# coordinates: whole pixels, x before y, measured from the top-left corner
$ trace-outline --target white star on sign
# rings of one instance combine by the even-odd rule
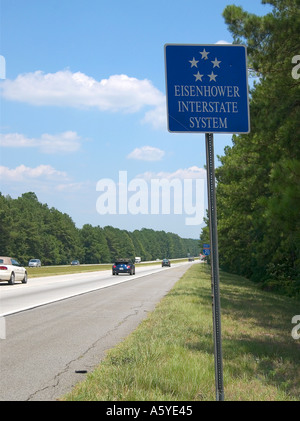
[[[203,74],[202,76],[199,72],[199,70],[197,74],[194,74],[195,78],[196,78],[195,81],[199,80],[202,81]]]
[[[205,47],[202,52],[199,53],[202,55],[201,59],[203,59],[207,60],[208,58],[208,56],[209,52],[206,52]]]
[[[191,69],[193,67],[197,67],[197,63],[200,61],[195,60],[194,56],[193,58],[194,59],[189,61],[191,64]]]
[[[216,80],[217,74],[216,76],[213,72],[213,70],[210,75],[207,76],[210,78],[210,81],[214,80],[215,82]]]
[[[218,61],[216,57],[214,61],[210,61],[213,63],[213,68],[216,67],[220,68],[219,63],[220,65],[221,61]]]

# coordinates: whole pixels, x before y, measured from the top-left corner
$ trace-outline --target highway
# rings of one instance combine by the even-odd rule
[[[126,275],[112,276],[111,271],[105,271],[29,279],[28,284],[0,285],[1,320],[5,320],[5,338],[0,340],[0,401],[51,401],[56,400],[68,391],[101,361],[106,351],[114,346],[132,332],[193,263],[178,263],[169,268],[163,268],[159,265],[151,266],[136,266],[136,275]]]
[[[33,278],[29,279],[27,284],[16,283],[13,287],[5,282],[0,282],[0,317],[39,306],[99,289],[105,288],[119,283],[131,281],[133,277],[138,278],[167,269],[161,267],[161,263],[156,265],[144,266],[136,266],[136,274],[131,277],[127,274],[115,276],[112,276],[112,271],[108,270],[65,275],[41,277],[42,278]]]

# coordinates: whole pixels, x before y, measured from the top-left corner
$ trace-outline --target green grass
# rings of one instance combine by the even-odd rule
[[[107,352],[106,357],[93,372],[89,373],[85,381],[79,384],[61,400],[148,401],[156,400],[163,401],[204,401],[215,400],[214,358],[213,351],[211,290],[210,273],[206,264],[193,265],[136,330],[117,346]],[[291,321],[293,316],[300,313],[299,303],[291,299],[258,290],[254,284],[240,277],[221,272],[220,277],[222,320],[223,361],[225,400],[277,401],[300,400],[300,340],[294,340],[291,335],[292,326]]]
[[[30,267],[26,268],[28,274],[28,278],[33,278],[47,276],[52,276],[68,274],[77,273],[106,270],[111,269],[112,265],[111,264],[103,265],[85,265],[63,266],[65,265],[59,266],[48,266],[36,267],[34,268]]]

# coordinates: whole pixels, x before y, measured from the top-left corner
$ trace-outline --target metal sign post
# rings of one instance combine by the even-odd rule
[[[223,371],[222,352],[221,325],[221,309],[220,302],[219,279],[218,245],[217,226],[217,213],[216,204],[215,181],[214,156],[213,137],[212,133],[205,133],[206,149],[207,175],[208,202],[209,210],[210,239],[211,249],[210,253],[211,261],[211,277],[212,289],[213,325],[214,346],[215,364],[216,401],[224,401]]]

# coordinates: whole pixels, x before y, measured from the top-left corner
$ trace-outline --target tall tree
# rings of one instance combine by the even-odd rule
[[[98,226],[94,227],[89,224],[85,224],[80,231],[81,242],[83,249],[83,259],[84,263],[92,263],[90,264],[99,263],[106,263],[111,261],[111,257],[110,252],[104,232],[102,228]]]
[[[13,256],[19,259],[25,266],[30,258],[39,258],[43,265],[62,264],[69,264],[71,260],[78,259],[83,263],[108,263],[117,258],[123,257],[132,259],[136,256],[141,256],[143,261],[166,257],[184,257],[187,250],[193,249],[197,250],[197,240],[187,239],[182,239],[177,235],[149,229],[137,230],[130,232],[109,226],[103,228],[86,224],[80,229],[76,227],[70,216],[39,202],[34,192],[29,192],[16,199],[0,194],[0,254]]]
[[[264,282],[267,287],[283,288],[292,293],[299,290],[299,253],[300,165],[299,161],[300,81],[292,76],[292,58],[299,53],[300,13],[300,0],[266,0],[261,3],[273,5],[273,11],[261,17],[251,14],[236,6],[227,6],[223,14],[236,43],[246,43],[248,48],[248,60],[250,68],[258,76],[251,93],[250,111],[251,115],[251,133],[247,135],[233,136],[233,148],[226,147],[224,156],[220,157],[221,165],[216,171],[220,263],[227,269],[246,275],[255,280]]]

